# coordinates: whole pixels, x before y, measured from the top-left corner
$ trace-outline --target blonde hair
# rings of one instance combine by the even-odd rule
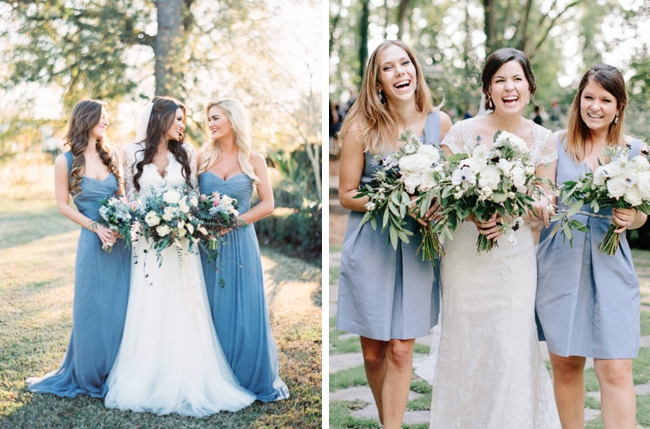
[[[609,65],[601,64],[592,66],[583,77],[580,83],[579,88],[572,105],[567,130],[564,134],[566,140],[565,149],[568,155],[577,162],[583,160],[587,151],[587,144],[591,131],[581,118],[581,100],[583,92],[589,82],[594,82],[608,92],[616,99],[618,111],[617,119],[609,125],[606,146],[625,146],[626,142],[624,133],[625,109],[627,102],[627,97],[624,78],[618,69]]]
[[[209,112],[212,107],[217,106],[221,107],[224,111],[226,116],[232,127],[235,139],[235,143],[238,148],[238,160],[241,168],[244,173],[253,180],[253,184],[257,185],[259,181],[249,160],[252,149],[248,116],[241,102],[234,98],[225,98],[220,100],[211,102],[206,106],[206,115],[209,121]],[[198,168],[198,176],[206,171],[210,166],[219,161],[221,154],[220,143],[216,140],[210,140],[204,147],[201,162]]]
[[[416,70],[416,79],[415,100],[417,110],[421,112],[433,112],[439,110],[442,104],[434,108],[430,91],[426,83],[421,66],[408,46],[404,42],[393,40],[388,40],[383,42],[373,51],[367,63],[359,95],[345,118],[340,133],[341,137],[354,124],[359,128],[361,137],[365,147],[365,151],[375,154],[382,152],[389,146],[390,142],[397,140],[399,129],[389,110],[389,106],[380,100],[378,89],[379,79],[379,72],[378,55],[391,46],[395,45],[403,49],[408,55]]]

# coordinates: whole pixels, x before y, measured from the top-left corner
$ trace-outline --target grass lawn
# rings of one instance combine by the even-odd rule
[[[102,401],[85,396],[65,400],[51,395],[34,395],[27,390],[24,378],[42,375],[58,367],[67,348],[71,327],[74,264],[79,228],[57,212],[53,199],[19,200],[0,195],[0,319],[0,428],[170,428],[317,428],[322,426],[322,394],[321,361],[322,349],[320,268],[266,249],[262,249],[273,331],[279,351],[280,373],[291,393],[291,399],[269,404],[256,403],[238,413],[222,413],[200,419],[174,415],[161,417],[146,413],[124,412],[106,409]]]

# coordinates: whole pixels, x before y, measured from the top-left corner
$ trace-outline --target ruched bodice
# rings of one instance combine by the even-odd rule
[[[107,178],[102,181],[96,179],[85,177],[82,178],[80,186],[82,190],[73,200],[78,210],[93,221],[97,221],[99,217],[98,211],[100,207],[100,202],[107,197],[113,196],[118,189],[118,181],[114,175],[110,173]],[[68,162],[68,172],[69,176],[72,166],[73,156],[71,152],[65,152],[65,156]]]
[[[238,204],[238,210],[241,215],[250,209],[250,203],[253,191],[253,181],[250,177],[243,173],[235,175],[225,180],[216,174],[208,171],[202,174],[199,178],[199,186],[202,194],[209,194],[216,191],[222,195],[226,195],[237,200]]]

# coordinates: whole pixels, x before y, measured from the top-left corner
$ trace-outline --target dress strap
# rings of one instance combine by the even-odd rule
[[[424,144],[432,144],[439,147],[440,139],[440,116],[439,111],[428,113],[423,132],[423,135],[421,139]]]

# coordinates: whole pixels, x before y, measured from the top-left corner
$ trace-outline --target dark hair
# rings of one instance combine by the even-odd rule
[[[81,192],[80,184],[85,172],[85,161],[84,152],[87,147],[90,136],[90,132],[99,122],[102,115],[102,111],[107,105],[105,102],[97,100],[82,100],[75,105],[70,116],[68,130],[66,135],[63,140],[65,145],[70,147],[73,158],[70,174],[71,178],[70,185],[71,194],[75,197]],[[114,151],[110,146],[107,138],[104,137],[99,139],[95,140],[96,148],[102,161],[115,176],[120,184],[121,179],[114,155]]]
[[[566,148],[567,153],[575,160],[580,160],[584,158],[586,151],[586,143],[591,131],[582,119],[580,108],[582,95],[586,86],[590,82],[594,82],[611,94],[617,100],[618,118],[609,125],[607,140],[607,146],[623,146],[625,142],[624,128],[625,110],[627,103],[627,96],[624,78],[618,69],[612,66],[603,64],[593,66],[586,72],[581,81],[572,105],[566,135],[567,139]]]
[[[528,57],[523,51],[512,48],[503,48],[495,51],[489,55],[484,65],[481,78],[483,83],[482,90],[485,97],[485,109],[489,110],[490,97],[489,92],[491,81],[496,72],[506,63],[515,60],[520,64],[524,72],[525,77],[530,87],[530,95],[533,96],[536,90],[535,78]]]
[[[147,128],[145,141],[144,154],[142,161],[136,163],[136,173],[133,178],[135,190],[140,191],[139,179],[142,174],[144,165],[152,163],[158,147],[166,132],[173,123],[177,109],[181,109],[183,113],[183,122],[186,123],[186,109],[183,103],[176,99],[169,97],[157,96],[152,100],[153,105]],[[183,140],[184,136],[181,133],[180,140],[168,140],[168,148],[175,158],[182,166],[182,173],[188,185],[191,186],[191,171],[188,153],[183,148]]]

